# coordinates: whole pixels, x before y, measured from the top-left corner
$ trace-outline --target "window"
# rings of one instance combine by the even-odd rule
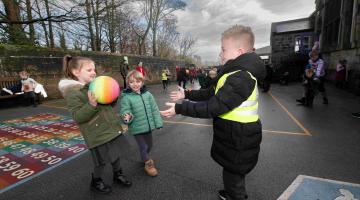
[[[295,37],[295,44],[294,49],[295,53],[299,53],[300,52],[301,40],[300,36],[296,36],[298,37]]]
[[[303,40],[302,46],[304,50],[310,50],[311,46],[310,47],[311,43],[311,37],[309,36],[305,36],[304,35]]]
[[[324,42],[324,47],[327,49],[333,49],[338,47],[338,41],[340,20],[340,16],[341,0],[331,0],[333,1],[328,1],[325,5],[325,9],[324,30],[325,30],[324,37],[325,35]]]

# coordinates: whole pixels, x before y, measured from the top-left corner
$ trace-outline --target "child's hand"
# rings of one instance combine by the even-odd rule
[[[122,123],[121,128],[123,130],[123,134],[124,133],[128,131],[128,125],[123,124]]]
[[[97,99],[91,91],[88,91],[87,95],[88,94],[89,103],[91,106],[96,107],[97,105]]]
[[[172,91],[170,95],[170,98],[174,101],[181,100],[185,98],[185,93],[183,88],[179,86],[178,87],[178,91]]]
[[[175,108],[175,103],[166,102],[166,106],[170,106],[170,108],[166,110],[160,111],[161,116],[168,118],[173,116],[176,115]]]
[[[127,113],[125,114],[124,114],[122,118],[123,118],[123,119],[126,123],[130,122],[130,121],[132,117],[132,115],[128,113]]]

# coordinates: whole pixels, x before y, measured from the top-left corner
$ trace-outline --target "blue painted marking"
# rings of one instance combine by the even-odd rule
[[[340,193],[340,189],[343,189],[348,191],[353,194],[355,198],[360,198],[360,187],[356,187],[342,184],[338,184],[334,183],[326,182],[322,180],[315,180],[307,178],[304,178],[303,182],[301,184],[290,197],[289,200],[295,200],[314,199],[327,199],[332,200],[337,198],[338,197],[345,196]]]
[[[296,179],[278,199],[279,200],[324,200],[360,200],[360,184],[356,184],[326,179],[307,176],[299,175]]]
[[[0,156],[4,155],[10,153],[1,149],[0,150]]]

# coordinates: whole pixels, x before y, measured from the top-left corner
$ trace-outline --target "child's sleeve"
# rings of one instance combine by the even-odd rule
[[[122,122],[126,124],[130,124],[132,122],[133,118],[134,118],[132,113],[131,110],[131,104],[130,99],[125,96],[121,98],[120,109],[120,116],[122,120]],[[126,122],[124,121],[122,116],[126,114],[130,114],[132,116],[129,122]]]
[[[78,95],[76,95],[76,92],[73,92],[65,97],[69,111],[71,114],[75,122],[76,121],[78,123],[84,123],[92,119],[94,115],[98,112],[97,108],[92,106],[87,102],[87,103],[82,102]]]
[[[159,109],[155,100],[152,94],[150,92],[151,109],[155,124],[155,127],[158,128],[162,128],[163,126],[163,121],[160,114]]]

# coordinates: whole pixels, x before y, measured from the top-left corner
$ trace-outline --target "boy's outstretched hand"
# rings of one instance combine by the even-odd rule
[[[160,113],[163,117],[167,117],[168,118],[173,116],[176,115],[175,108],[175,103],[166,102],[165,106],[166,104],[166,106],[170,106],[170,108],[166,110],[162,111],[160,111]]]
[[[183,88],[179,86],[176,87],[178,87],[178,91],[172,91],[170,94],[170,96],[171,100],[175,101],[184,99],[185,97],[185,93]]]

